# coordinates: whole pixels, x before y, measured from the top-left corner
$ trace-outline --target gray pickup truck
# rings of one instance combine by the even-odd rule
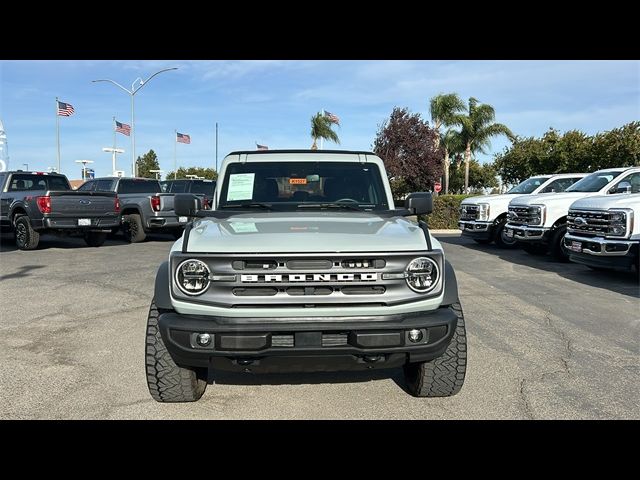
[[[63,175],[38,172],[11,171],[0,173],[0,225],[3,231],[13,231],[16,245],[20,250],[31,250],[37,248],[42,233],[82,233],[88,246],[96,247],[103,244],[109,231],[120,224],[120,206],[118,196],[112,192],[81,192],[72,190],[67,177]]]
[[[168,233],[173,234],[177,239],[181,236],[184,226],[188,221],[187,217],[179,217],[175,215],[173,208],[174,195],[162,193],[162,189],[158,180],[143,178],[102,177],[85,182],[77,191],[96,192],[103,191],[116,192],[120,200],[122,212],[122,231],[126,240],[131,243],[143,242],[149,232]],[[119,229],[115,228],[114,233]]]

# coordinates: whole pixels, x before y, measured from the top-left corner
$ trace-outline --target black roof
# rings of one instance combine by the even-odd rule
[[[228,154],[227,156],[243,154],[256,154],[261,155],[268,154],[297,153],[333,154],[354,154],[377,155],[370,151],[362,151],[340,150],[322,150],[300,149],[283,149],[281,150],[254,150],[234,151]]]
[[[13,170],[9,170],[11,171],[6,171],[0,172],[0,173],[9,174],[24,174],[37,175],[44,174],[52,176],[66,176],[63,174],[55,172],[45,172],[35,171]]]

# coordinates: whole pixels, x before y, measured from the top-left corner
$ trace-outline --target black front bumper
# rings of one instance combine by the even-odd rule
[[[158,323],[163,340],[173,359],[179,366],[210,367],[221,370],[265,372],[350,370],[395,367],[410,362],[428,361],[444,353],[457,327],[457,315],[449,308],[440,308],[432,311],[386,316],[356,317],[305,318],[304,323],[298,318],[280,318],[276,321],[223,317],[182,315],[172,311],[161,312]],[[207,332],[213,339],[206,347],[197,345],[196,336]],[[408,332],[414,329],[421,330],[422,339],[415,343],[410,341]]]

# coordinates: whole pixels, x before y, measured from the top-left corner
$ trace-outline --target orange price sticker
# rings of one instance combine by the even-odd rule
[[[297,184],[306,185],[307,183],[307,179],[305,178],[290,178],[289,180],[289,184]]]

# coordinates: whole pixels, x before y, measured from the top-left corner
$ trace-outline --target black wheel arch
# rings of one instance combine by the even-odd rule
[[[459,302],[458,288],[456,275],[454,270],[452,266],[448,260],[445,260],[445,273],[444,278],[445,282],[444,291],[444,296],[442,306],[448,306]]]
[[[158,309],[163,309],[172,310],[173,308],[171,303],[169,269],[169,262],[165,260],[159,267],[156,275],[155,282],[154,291],[155,303]]]

